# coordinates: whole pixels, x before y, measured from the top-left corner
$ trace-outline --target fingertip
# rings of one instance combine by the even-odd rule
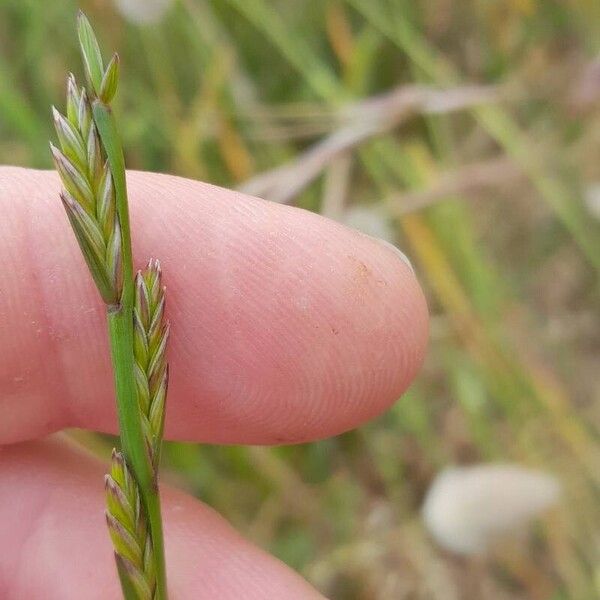
[[[186,379],[171,378],[172,394],[192,400],[180,416],[171,406],[166,429],[170,436],[230,443],[294,443],[330,436],[349,429],[382,412],[402,394],[422,364],[427,337],[427,310],[423,293],[405,257],[376,240],[310,212],[265,201],[201,183],[170,177],[166,186],[164,176],[131,173],[132,189],[141,184],[144,198],[162,196],[161,218],[149,218],[147,207],[133,204],[132,214],[150,228],[149,235],[138,240],[141,255],[150,250],[149,242],[169,230],[171,242],[163,246],[163,261],[173,327],[172,356],[186,355]]]
[[[286,443],[321,438],[350,429],[386,409],[405,390],[422,363],[427,336],[427,308],[414,273],[395,252],[368,237],[307,211],[275,204],[210,185],[170,176],[128,172],[135,262],[141,266],[151,256],[161,259],[171,324],[170,379],[166,434],[175,439],[233,443]],[[7,270],[8,294],[0,295],[0,311],[7,316],[0,324],[6,352],[0,363],[0,384],[5,411],[12,419],[0,424],[0,440],[13,442],[37,436],[69,425],[115,432],[116,418],[103,308],[60,206],[58,177],[51,173],[12,169],[0,172],[1,199],[8,208],[2,256],[21,266]]]

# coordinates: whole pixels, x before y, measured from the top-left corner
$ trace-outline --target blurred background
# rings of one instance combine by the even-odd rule
[[[82,76],[73,23],[78,6],[87,12],[105,49],[119,50],[123,75],[116,105],[130,168],[168,172],[233,188],[316,211],[399,245],[411,258],[427,294],[432,317],[430,352],[415,384],[389,412],[359,430],[317,443],[281,448],[216,447],[169,443],[164,455],[165,478],[210,503],[248,537],[299,571],[327,596],[336,599],[591,599],[600,597],[600,330],[598,318],[600,247],[600,4],[597,0],[188,0],[54,0],[0,0],[0,162],[49,169],[50,105],[63,102],[66,71]],[[560,502],[531,526],[478,556],[458,555],[439,545],[423,523],[420,507],[435,476],[447,466],[501,461],[516,463],[553,475],[563,488]],[[470,511],[495,511],[473,500],[460,527],[468,527]]]

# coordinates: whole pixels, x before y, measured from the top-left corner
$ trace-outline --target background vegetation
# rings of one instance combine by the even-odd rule
[[[143,28],[126,21],[107,0],[0,0],[0,162],[50,168],[47,141],[52,136],[49,106],[63,97],[64,73],[79,62],[72,25],[78,4],[88,13],[105,48],[118,48],[125,72],[116,110],[128,116],[124,135],[129,167],[168,172],[252,191],[346,220],[355,205],[410,255],[426,289],[433,318],[430,353],[420,379],[391,411],[358,431],[317,443],[276,449],[170,444],[165,456],[166,477],[210,503],[246,535],[300,571],[329,597],[343,599],[431,598],[590,599],[600,595],[600,423],[598,293],[600,258],[599,200],[593,183],[600,180],[600,64],[600,4],[594,0],[176,0],[160,22]],[[432,476],[447,464],[494,460],[515,461],[556,473],[565,488],[563,506],[520,542],[479,560],[455,559],[436,548],[422,528],[418,509]],[[306,153],[327,137],[351,141],[342,152],[326,154],[311,175]],[[286,181],[306,180],[307,186],[282,195],[280,165],[290,164]],[[411,96],[388,96],[380,103],[363,103],[365,99],[416,83]]]

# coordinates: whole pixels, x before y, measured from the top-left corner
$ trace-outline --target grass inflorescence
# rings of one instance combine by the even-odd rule
[[[111,472],[106,477],[107,521],[124,595],[128,600],[163,600],[167,597],[158,482],[158,468],[164,421],[168,374],[166,355],[169,326],[164,317],[164,292],[158,260],[151,260],[146,269],[133,276],[131,246],[123,154],[110,105],[118,87],[119,61],[116,53],[105,68],[96,38],[87,18],[81,12],[78,21],[78,32],[88,88],[79,88],[72,73],[67,80],[67,115],[61,115],[55,107],[52,111],[60,149],[51,144],[51,152],[64,188],[61,194],[62,202],[90,272],[106,305],[115,381],[122,450],[113,452]]]

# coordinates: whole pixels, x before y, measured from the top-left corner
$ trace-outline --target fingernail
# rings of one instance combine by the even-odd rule
[[[413,273],[415,273],[414,269],[411,262],[407,256],[397,247],[393,244],[387,241],[380,238],[373,238],[383,245],[391,250],[410,268]]]

